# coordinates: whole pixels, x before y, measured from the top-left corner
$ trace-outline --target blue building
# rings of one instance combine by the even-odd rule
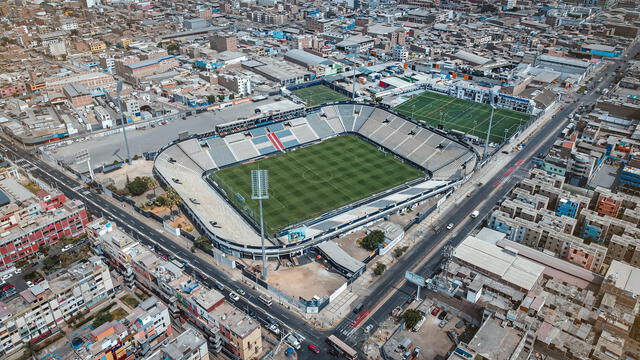
[[[586,53],[596,56],[610,58],[617,58],[621,56],[623,49],[610,46],[606,45],[594,44],[580,44],[580,51]]]
[[[567,199],[561,198],[558,203],[556,210],[556,215],[559,216],[565,215],[570,217],[575,218],[580,207],[580,204]]]
[[[602,228],[596,225],[591,225],[588,220],[585,220],[584,227],[583,225],[582,237],[589,240],[593,241],[600,242],[602,233]]]
[[[640,169],[634,167],[626,166],[626,164],[621,172],[618,180],[620,184],[629,188],[636,190],[640,190]]]

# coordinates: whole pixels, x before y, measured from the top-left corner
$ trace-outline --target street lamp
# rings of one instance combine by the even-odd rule
[[[263,210],[262,205],[262,199],[269,199],[268,190],[268,170],[264,169],[265,170],[252,170],[251,173],[252,195],[252,199],[258,200],[259,204],[260,227],[260,231],[262,251],[262,258],[263,266],[262,272],[264,281],[267,282],[267,272],[266,253],[264,235]]]
[[[121,92],[123,85],[122,80],[120,80],[117,84],[116,97],[119,107],[119,109],[121,117],[121,125],[124,138],[125,145],[127,153],[127,161],[130,166],[132,162],[130,152],[128,141],[126,133],[126,127],[125,125],[126,121],[126,117],[123,112],[121,100]]]

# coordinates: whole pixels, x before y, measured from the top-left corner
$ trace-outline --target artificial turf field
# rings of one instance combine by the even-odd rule
[[[245,203],[244,208],[254,219],[258,220],[258,202],[251,199],[251,188],[250,171],[254,169],[267,169],[269,173],[269,199],[263,201],[263,211],[266,231],[270,234],[275,234],[287,226],[316,217],[324,213],[417,178],[424,176],[423,172],[398,160],[393,154],[380,151],[373,145],[355,136],[347,135],[329,139],[321,143],[265,158],[254,162],[223,169],[212,174],[212,179],[225,190],[229,199],[240,207]]]
[[[313,106],[317,105],[336,101],[349,100],[348,97],[326,86],[322,85],[316,85],[292,91],[294,94],[305,102],[307,106]]]
[[[491,110],[490,105],[477,103],[427,91],[426,91],[397,106],[395,110],[405,115],[433,126],[443,125],[445,129],[456,130],[478,137],[482,140],[486,139]],[[529,121],[530,115],[509,110],[495,109],[490,141],[496,143],[500,143],[514,134],[518,129],[520,125]]]

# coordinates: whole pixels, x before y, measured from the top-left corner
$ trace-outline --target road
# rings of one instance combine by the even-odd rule
[[[90,191],[83,184],[34,156],[31,152],[19,149],[7,140],[1,139],[0,144],[15,161],[36,176],[62,191],[69,198],[81,200],[93,215],[106,217],[114,221],[124,231],[130,234],[142,243],[190,262],[189,271],[210,287],[215,287],[214,279],[226,285],[223,292],[226,296],[230,290],[242,289],[246,293],[235,306],[253,312],[260,321],[267,322],[273,317],[284,328],[293,329],[307,338],[300,358],[330,358],[324,340],[331,332],[359,349],[364,337],[361,329],[351,329],[352,317],[348,317],[333,330],[319,330],[310,326],[302,319],[287,309],[275,303],[269,308],[256,299],[261,294],[242,283],[229,279],[228,275],[212,264],[204,261],[186,249],[179,246],[156,229],[136,219],[122,209]],[[407,253],[400,262],[387,271],[375,285],[372,295],[363,300],[365,309],[372,309],[371,315],[363,324],[373,324],[374,328],[388,317],[392,309],[406,303],[411,297],[416,288],[403,282],[405,272],[409,270],[429,277],[438,270],[442,257],[440,252],[431,252],[440,244],[447,243],[456,247],[483,218],[471,219],[467,216],[475,209],[486,215],[499,199],[503,197],[519,179],[525,177],[531,165],[529,160],[539,152],[546,153],[552,146],[557,134],[569,121],[568,116],[578,105],[594,103],[597,97],[595,90],[578,97],[577,101],[567,106],[531,136],[525,149],[516,154],[505,170],[484,184],[469,198],[461,200],[456,209],[444,222],[458,224],[453,230],[436,233],[430,232]],[[600,75],[605,75],[604,86],[610,83],[617,64],[613,64]],[[311,355],[304,347],[310,342],[316,344],[323,352],[319,355]],[[633,55],[638,51],[635,45]]]

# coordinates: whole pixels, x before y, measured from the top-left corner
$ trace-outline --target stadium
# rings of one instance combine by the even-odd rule
[[[184,136],[159,150],[154,165],[154,174],[181,196],[183,210],[202,233],[206,234],[219,249],[236,257],[260,258],[262,249],[255,200],[251,199],[250,170],[266,168],[269,172],[269,199],[263,201],[267,257],[294,256],[329,239],[366,226],[391,214],[413,207],[450,190],[470,175],[477,165],[478,156],[471,146],[421,122],[416,122],[387,108],[346,101],[309,108],[290,107],[283,111],[219,125],[210,133]]]

